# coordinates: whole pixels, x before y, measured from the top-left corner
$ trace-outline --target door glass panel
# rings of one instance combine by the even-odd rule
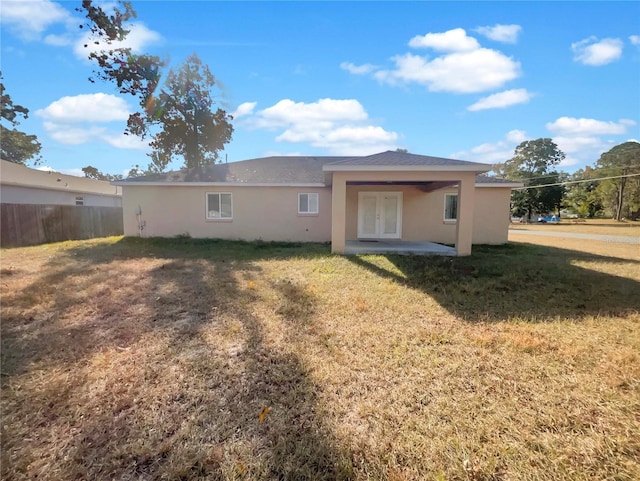
[[[383,231],[384,234],[393,234],[397,233],[398,202],[398,198],[395,196],[384,196],[383,205],[383,214],[384,218]]]
[[[367,235],[376,235],[377,231],[376,226],[376,218],[377,214],[376,209],[376,196],[363,196],[361,200],[362,202],[362,234]]]

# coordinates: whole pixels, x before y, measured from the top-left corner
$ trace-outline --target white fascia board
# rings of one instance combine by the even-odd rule
[[[180,187],[264,187],[286,187],[309,188],[324,188],[328,186],[323,183],[256,183],[222,182],[156,182],[134,181],[117,181],[112,184],[123,187],[130,186],[147,186]]]
[[[370,165],[323,165],[323,171],[328,172],[336,172],[340,171],[355,172],[373,172],[377,171],[384,172],[423,172],[428,171],[441,172],[445,171],[468,172],[482,173],[490,171],[492,167],[486,164],[469,164],[465,165],[405,165],[401,166],[385,165],[380,166]]]

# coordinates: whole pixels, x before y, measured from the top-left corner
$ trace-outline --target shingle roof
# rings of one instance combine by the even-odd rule
[[[129,182],[203,182],[254,183],[275,183],[279,184],[314,183],[324,183],[323,165],[344,159],[344,157],[284,156],[274,156],[221,164],[209,164],[204,166],[165,173],[132,178],[122,181],[123,185]]]
[[[252,159],[222,164],[210,164],[195,168],[131,178],[116,182],[119,186],[131,183],[224,183],[247,184],[325,184],[326,179],[324,170],[343,169],[377,167],[383,168],[408,167],[434,169],[450,167],[457,169],[484,171],[488,170],[490,166],[459,160],[412,154],[404,152],[388,151],[377,154],[357,157],[351,156],[276,156]]]
[[[359,157],[351,157],[331,162],[330,165],[369,166],[437,166],[445,166],[468,165],[472,162],[445,158],[420,155],[396,151],[387,151],[381,153]]]
[[[106,181],[95,180],[89,178],[70,175],[49,171],[43,171],[27,167],[23,165],[10,162],[5,160],[0,160],[0,184],[7,185],[61,191],[106,195],[121,195],[121,191]]]

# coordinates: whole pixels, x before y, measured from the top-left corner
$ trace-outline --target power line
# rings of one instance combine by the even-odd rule
[[[525,183],[529,181],[551,177],[555,177],[559,175],[564,174],[570,176],[576,174],[568,174],[562,171],[557,172],[553,172],[548,174],[529,177],[524,178],[520,179],[508,179],[514,182],[520,182]],[[591,171],[594,172],[601,172],[603,173],[610,170],[614,170],[620,168],[615,166],[607,167],[592,168]],[[640,164],[632,164],[625,167],[635,168],[636,167],[640,168]],[[499,172],[494,169],[493,170],[495,172]],[[504,179],[504,176],[500,177]]]
[[[564,185],[596,181],[613,179],[640,176],[640,173],[633,174],[629,174],[617,176],[603,177],[599,178],[578,180],[574,181],[570,181],[548,184],[528,186],[513,188],[511,190],[524,190],[534,188],[542,188],[552,186],[560,186]]]

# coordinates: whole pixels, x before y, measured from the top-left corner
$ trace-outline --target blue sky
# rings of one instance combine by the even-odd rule
[[[138,16],[127,42],[136,51],[157,54],[176,66],[195,51],[218,79],[217,103],[235,116],[233,139],[221,156],[233,161],[270,155],[362,155],[403,147],[414,153],[491,163],[507,160],[520,141],[551,136],[567,156],[562,169],[569,172],[594,163],[601,153],[626,140],[640,140],[640,2],[280,2],[132,1]],[[83,166],[92,165],[107,173],[126,173],[134,164],[147,165],[145,142],[122,135],[128,115],[136,109],[135,98],[119,95],[111,84],[87,81],[93,67],[86,58],[80,14],[74,11],[81,1],[3,0],[0,4],[1,32],[1,60],[4,83],[14,102],[30,108],[30,116],[19,128],[40,138],[44,166],[66,173],[78,173]]]

